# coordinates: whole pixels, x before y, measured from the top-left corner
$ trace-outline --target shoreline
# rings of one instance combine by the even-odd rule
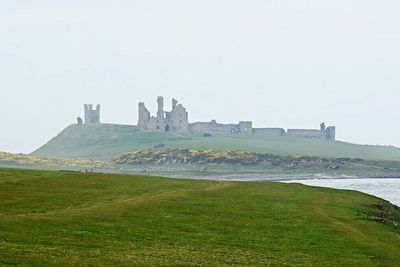
[[[280,181],[283,183],[296,183],[305,185],[310,186],[336,189],[343,190],[352,190],[360,192],[374,196],[382,199],[389,202],[394,205],[400,208],[400,197],[398,193],[400,190],[400,178],[352,178],[350,179],[310,179],[296,180]]]

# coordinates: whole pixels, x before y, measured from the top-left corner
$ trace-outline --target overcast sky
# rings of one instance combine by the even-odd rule
[[[400,146],[399,104],[400,100],[400,0],[338,0],[334,1],[310,0],[225,0],[180,1],[174,0],[112,1],[0,0],[0,150],[12,152],[31,152],[83,115],[83,103],[102,104],[102,121],[112,123],[137,124],[137,103],[143,100],[154,115],[156,110],[156,97],[163,94],[170,109],[170,97],[176,97],[188,109],[190,121],[203,121],[236,122],[240,120],[253,120],[255,127],[318,128],[321,121],[337,126],[337,139],[364,144],[383,144]]]

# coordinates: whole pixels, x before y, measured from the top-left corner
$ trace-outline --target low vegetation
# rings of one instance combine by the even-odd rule
[[[385,201],[362,193],[311,187],[296,184],[221,182],[216,181],[167,179],[147,176],[121,175],[94,173],[74,173],[0,169],[0,265],[61,266],[236,266],[400,266],[400,232],[399,209]]]
[[[111,165],[103,161],[95,160],[83,159],[61,158],[54,158],[42,157],[33,155],[19,154],[15,154],[3,152],[0,151],[0,165],[7,166],[33,166],[52,168],[52,167],[59,168],[70,168],[74,169],[85,168],[107,168]]]
[[[156,145],[151,149],[137,150],[114,157],[111,161],[69,158],[44,157],[33,155],[15,154],[0,152],[0,167],[10,167],[78,171],[105,171],[131,173],[151,173],[155,175],[179,177],[218,176],[226,177],[233,174],[242,176],[251,177],[262,175],[267,175],[276,177],[280,175],[306,174],[310,175],[325,173],[335,176],[345,175],[369,177],[398,177],[400,170],[400,162],[370,161],[346,158],[330,159],[307,156],[283,156],[235,150],[236,151],[225,150],[221,151],[186,149],[171,149],[161,145]]]
[[[325,159],[316,157],[304,156],[282,156],[267,154],[262,154],[238,150],[234,151],[227,150],[223,151],[184,149],[152,149],[150,150],[137,150],[114,157],[112,162],[119,164],[141,165],[146,164],[174,164],[178,163],[183,164],[235,164],[246,165],[269,164],[275,167],[292,168],[314,167],[337,169],[343,166],[364,161],[360,159],[349,159],[345,158],[341,159]]]

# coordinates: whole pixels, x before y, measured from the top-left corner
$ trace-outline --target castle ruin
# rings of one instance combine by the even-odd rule
[[[252,121],[240,121],[237,123],[225,124],[219,123],[215,120],[208,122],[199,122],[189,123],[188,117],[188,113],[184,107],[176,99],[172,99],[172,107],[171,111],[164,111],[164,100],[160,95],[157,99],[158,108],[156,116],[151,116],[151,114],[143,102],[139,103],[139,117],[137,125],[138,129],[144,132],[167,132],[201,134],[205,136],[211,136],[215,134],[246,135],[246,136],[277,137],[309,138],[314,139],[336,140],[336,127],[332,126],[326,127],[325,123],[321,123],[319,129],[290,129],[286,130],[282,128],[254,128]],[[84,119],[84,124],[100,124],[100,104],[94,109],[92,104],[84,104],[84,110],[85,114]],[[78,125],[82,124],[82,119],[78,118]]]
[[[156,117],[152,116],[143,102],[139,103],[139,118],[137,126],[141,131],[150,132],[175,132],[180,133],[209,134],[229,134],[254,136],[277,137],[311,138],[318,139],[335,140],[336,130],[335,126],[326,127],[325,123],[320,123],[320,129],[290,129],[286,130],[282,128],[253,128],[252,121],[241,121],[237,124],[225,124],[217,123],[215,119],[210,122],[201,122],[189,123],[188,118],[188,113],[185,108],[174,99],[172,99],[172,110],[168,112],[164,111],[164,102],[163,97],[157,97],[158,109]]]
[[[100,122],[100,105],[97,105],[95,110],[94,108],[93,110],[93,105],[91,104],[85,104],[84,106],[85,124],[101,123]]]
[[[172,99],[172,110],[168,112],[164,110],[164,102],[163,97],[158,97],[157,101],[158,103],[158,109],[156,117],[150,115],[150,113],[143,103],[139,103],[139,115],[138,128],[143,131],[164,132],[172,132],[185,133],[189,131],[188,114],[185,108],[174,99]]]

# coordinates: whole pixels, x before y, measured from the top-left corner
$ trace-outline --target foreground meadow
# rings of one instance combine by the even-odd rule
[[[81,266],[118,266],[135,265],[140,266],[179,265],[183,266],[200,265],[222,266],[243,265],[283,266],[400,266],[400,212],[398,208],[380,199],[357,192],[308,187],[296,184],[227,182],[183,180],[142,176],[87,173],[70,173],[24,170],[0,169],[0,265]]]

